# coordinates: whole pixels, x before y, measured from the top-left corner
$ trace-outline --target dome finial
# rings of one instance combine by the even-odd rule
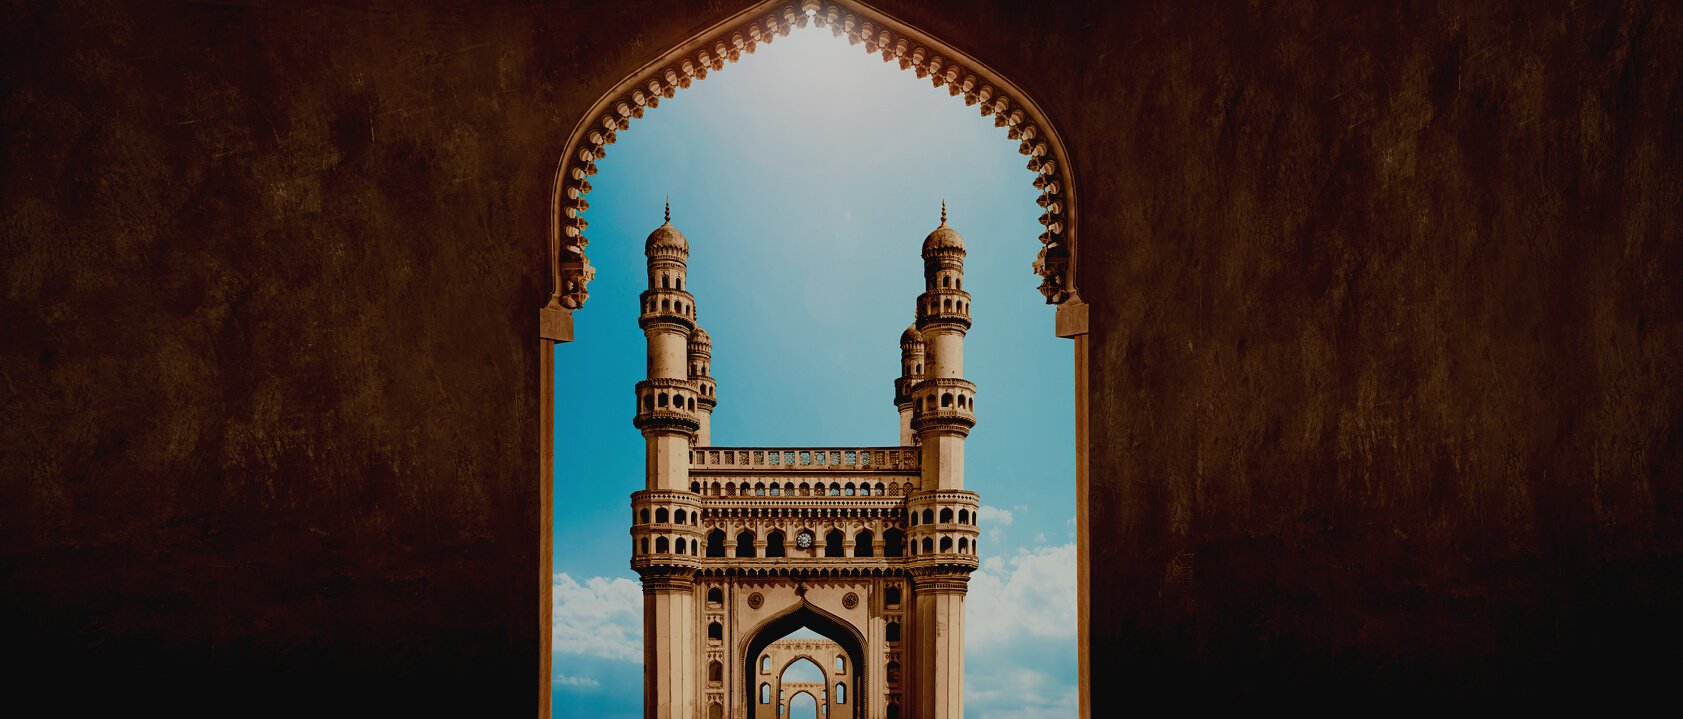
[[[947,211],[944,197],[941,202],[941,214],[940,225],[944,227],[947,223]]]
[[[670,224],[670,205],[669,194],[666,198],[665,203],[664,220],[665,224]]]

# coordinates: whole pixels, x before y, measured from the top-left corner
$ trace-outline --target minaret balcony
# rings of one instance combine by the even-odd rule
[[[691,380],[655,378],[642,381],[636,384],[637,412],[633,422],[638,429],[661,428],[694,431],[699,429],[698,409],[699,391]]]
[[[917,316],[916,325],[920,332],[937,325],[957,325],[967,330],[972,324],[970,313],[971,296],[966,291],[953,289],[938,289],[925,292],[920,295],[917,302]]]
[[[912,429],[919,430],[925,427],[943,425],[961,426],[966,429],[974,426],[975,385],[967,380],[956,378],[929,378],[918,383],[912,393],[913,414],[912,419]]]
[[[639,317],[639,326],[646,329],[655,324],[675,324],[688,329],[694,329],[696,313],[693,296],[686,291],[673,289],[657,288],[643,291],[640,296],[641,313]]]

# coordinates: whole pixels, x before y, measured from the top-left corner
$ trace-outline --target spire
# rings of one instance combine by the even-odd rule
[[[665,199],[664,224],[670,224],[670,207],[669,194]],[[943,212],[943,218],[944,216],[944,210]]]
[[[941,217],[940,226],[946,226],[947,222],[947,211],[944,197],[941,202]]]

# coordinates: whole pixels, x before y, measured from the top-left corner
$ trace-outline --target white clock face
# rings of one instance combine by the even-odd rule
[[[813,544],[813,536],[810,532],[804,532],[799,533],[796,539],[796,543],[799,548],[806,549],[810,548]]]

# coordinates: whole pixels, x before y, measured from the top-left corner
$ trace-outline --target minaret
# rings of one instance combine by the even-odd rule
[[[913,389],[911,427],[921,446],[922,483],[907,505],[913,519],[909,534],[915,550],[910,569],[915,597],[914,642],[910,715],[924,719],[961,719],[963,715],[963,635],[964,601],[969,575],[976,567],[976,494],[964,491],[964,441],[974,422],[974,385],[963,378],[963,340],[970,326],[970,295],[962,290],[964,240],[948,225],[943,201],[940,225],[926,237],[922,247],[926,291],[918,297],[916,328],[925,346],[925,372]]]
[[[697,418],[699,427],[694,440],[694,445],[700,447],[711,446],[710,417],[716,405],[716,381],[710,376],[711,350],[710,337],[698,324],[689,339],[688,348],[690,379],[697,387]]]
[[[899,445],[905,447],[914,446],[918,439],[911,427],[913,404],[912,392],[915,386],[924,377],[925,344],[915,324],[905,330],[900,339],[902,374],[895,383],[895,391],[894,404],[898,410],[900,421]]]
[[[702,425],[698,418],[700,400],[697,383],[692,380],[689,364],[692,333],[696,333],[694,298],[684,289],[688,243],[682,234],[671,225],[669,203],[664,223],[648,236],[645,246],[650,284],[640,297],[642,311],[638,319],[647,339],[647,379],[636,384],[637,408],[634,424],[646,438],[646,488],[632,496],[634,518],[632,567],[642,578],[645,607],[645,716],[654,719],[686,719],[700,715],[699,641],[692,579],[699,565],[701,534],[695,522],[700,510],[700,498],[689,487],[690,447]]]

